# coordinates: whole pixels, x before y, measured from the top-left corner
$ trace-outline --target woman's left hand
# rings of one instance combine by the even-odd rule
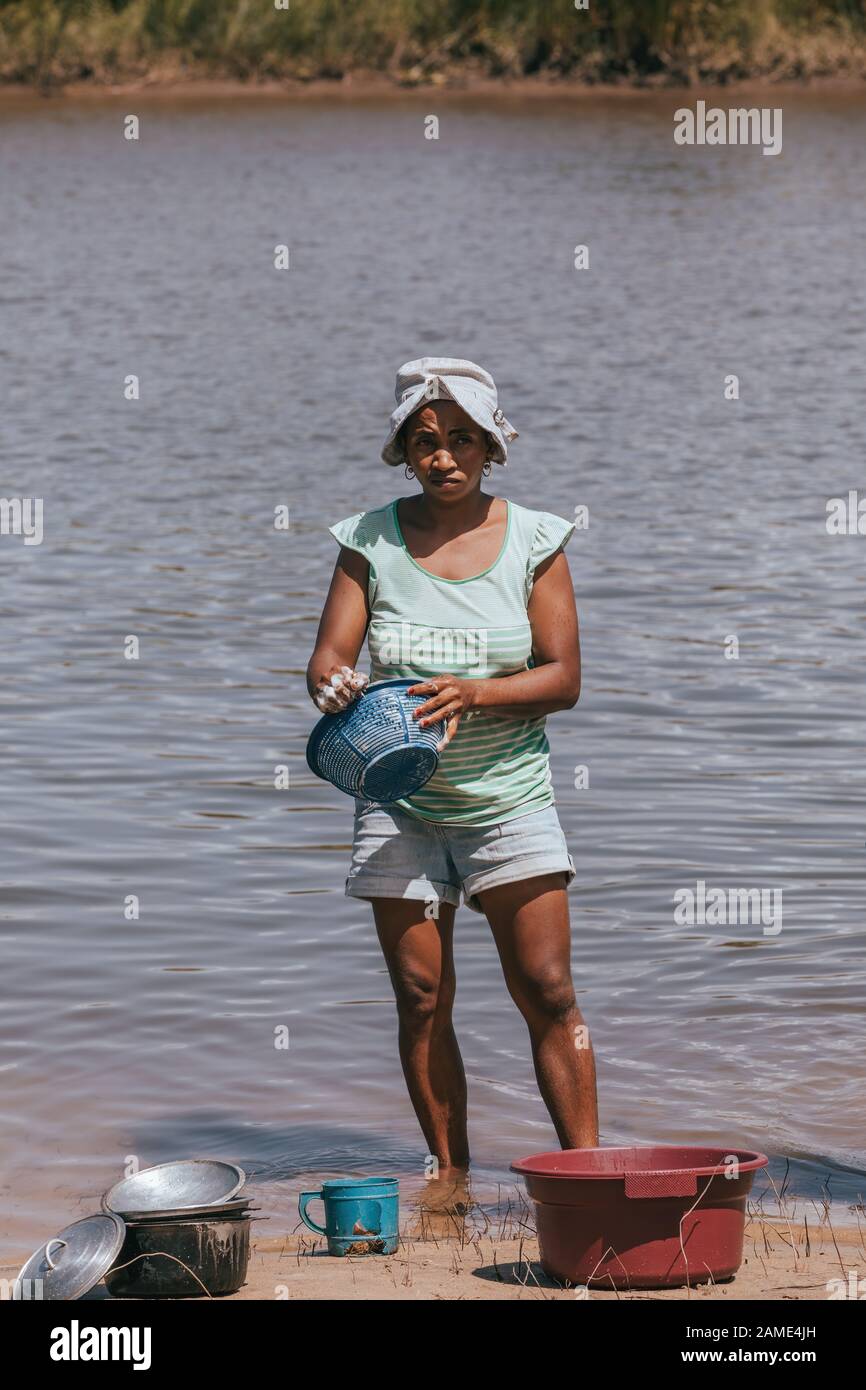
[[[428,695],[432,696],[414,709],[413,716],[422,727],[446,718],[447,722],[445,734],[437,745],[437,751],[443,749],[452,739],[457,730],[461,717],[473,707],[475,682],[449,674],[443,674],[408,687],[407,694]]]

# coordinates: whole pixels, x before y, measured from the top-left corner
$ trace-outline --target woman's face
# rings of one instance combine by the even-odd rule
[[[410,417],[404,428],[404,444],[407,462],[411,465],[425,493],[441,498],[463,496],[479,486],[488,449],[486,433],[455,402],[438,399],[423,406]]]

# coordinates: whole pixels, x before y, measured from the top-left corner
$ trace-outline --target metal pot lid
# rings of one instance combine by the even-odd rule
[[[123,1220],[114,1213],[96,1213],[71,1224],[35,1252],[21,1269],[17,1279],[31,1281],[30,1290],[20,1290],[23,1297],[46,1300],[76,1300],[98,1284],[115,1262],[124,1242],[125,1228]],[[32,1281],[41,1281],[41,1287],[34,1285]]]
[[[127,1211],[141,1214],[151,1212],[197,1208],[221,1204],[237,1196],[245,1184],[246,1175],[238,1165],[219,1160],[203,1159],[173,1161],[153,1166],[123,1179],[114,1185],[102,1198],[103,1209],[125,1215]]]

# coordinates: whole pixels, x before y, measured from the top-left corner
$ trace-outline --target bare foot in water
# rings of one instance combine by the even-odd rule
[[[455,1239],[464,1234],[468,1215],[473,1206],[470,1187],[470,1178],[468,1170],[452,1169],[445,1174],[430,1179],[421,1190],[410,1199],[410,1205],[416,1217],[407,1233],[414,1239],[423,1240]]]

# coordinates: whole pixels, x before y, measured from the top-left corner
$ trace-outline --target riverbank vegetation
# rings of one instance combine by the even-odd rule
[[[577,9],[574,0],[309,0],[245,0],[0,0],[0,81],[48,88],[74,80],[101,83],[210,77],[299,81],[376,73],[400,85],[463,83],[474,78],[521,78],[653,85],[827,76],[866,76],[866,0],[587,0],[587,9]]]

